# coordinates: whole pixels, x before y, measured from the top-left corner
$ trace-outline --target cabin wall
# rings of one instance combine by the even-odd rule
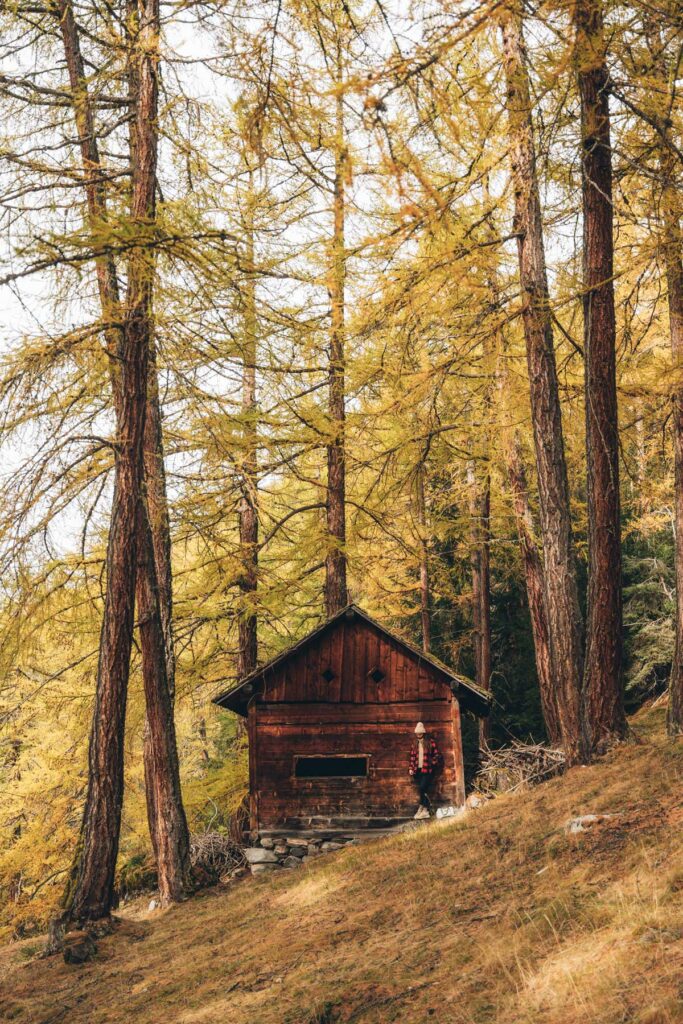
[[[449,696],[427,701],[373,702],[256,704],[250,734],[254,752],[251,764],[253,827],[262,829],[297,826],[339,824],[352,819],[392,819],[413,816],[417,806],[416,788],[408,774],[408,761],[416,722],[420,719],[434,736],[444,759],[430,795],[437,804],[463,803],[464,795],[458,703]],[[295,778],[294,756],[313,754],[369,755],[368,778]]]

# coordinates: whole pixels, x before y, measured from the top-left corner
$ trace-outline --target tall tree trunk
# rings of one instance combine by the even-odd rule
[[[674,445],[675,487],[675,559],[676,593],[675,647],[669,685],[669,699],[667,715],[667,730],[671,737],[683,737],[683,263],[681,257],[683,250],[680,207],[673,155],[669,150],[663,166],[664,183],[662,201],[664,217],[665,252],[670,332],[675,384],[672,396],[672,425]]]
[[[143,446],[147,375],[147,348],[143,331],[144,315],[137,287],[131,294],[135,301],[128,305],[120,345],[117,353],[120,370],[121,397],[115,466],[113,503],[107,551],[107,581],[100,643],[95,704],[88,759],[88,786],[79,840],[63,900],[64,909],[71,920],[88,921],[108,916],[113,903],[115,866],[118,850],[123,789],[123,750],[125,714],[134,618],[137,551],[137,521],[143,483]]]
[[[428,654],[431,648],[430,593],[428,550],[427,545],[427,522],[425,492],[425,464],[424,459],[417,466],[416,481],[416,502],[419,554],[420,596],[420,610],[422,645],[424,651]]]
[[[181,792],[174,717],[175,687],[175,651],[172,627],[172,590],[171,539],[163,451],[162,428],[153,335],[150,342],[148,388],[143,460],[145,475],[144,501],[146,514],[137,521],[139,530],[145,525],[151,536],[139,536],[140,555],[137,572],[146,574],[146,579],[138,579],[137,597],[146,711],[143,740],[143,756],[147,813],[152,847],[157,867],[160,898],[163,905],[181,898],[177,878],[184,878],[184,887],[189,886],[189,838]],[[173,823],[172,834],[178,837],[175,846],[165,841],[159,848],[156,837],[163,834],[169,823]],[[160,780],[156,773],[165,768],[173,777]],[[167,693],[155,693],[156,687],[163,687]],[[147,549],[148,541],[151,545],[151,560]],[[158,661],[160,651],[163,665]],[[157,630],[160,635],[151,637]]]
[[[144,505],[138,516],[138,549],[141,572],[137,592],[146,716],[143,750],[148,820],[157,869],[161,902],[165,904],[182,898],[189,886],[189,833],[182,801],[174,717],[175,679],[175,656],[172,629],[172,581],[170,528],[163,455],[162,427],[155,356],[153,289],[155,266],[154,251],[143,248],[132,259],[129,269],[127,309],[138,322],[141,341],[147,348],[150,370],[147,393],[147,414],[143,453],[145,474]],[[150,233],[156,221],[156,186],[158,89],[159,0],[137,0],[137,31],[129,66],[136,115],[130,131],[130,148],[133,185],[130,216],[141,232]]]
[[[149,357],[148,390],[148,410],[145,421],[144,459],[147,503],[154,547],[169,688],[173,696],[175,683],[175,659],[172,632],[172,586],[170,526],[168,512],[155,346],[152,339]],[[70,0],[58,0],[60,25],[83,164],[89,228],[94,232],[101,231],[108,222],[107,198],[91,103],[87,88],[79,35]],[[117,272],[113,257],[109,254],[98,258],[96,262],[97,281],[106,347],[110,357],[110,370],[115,409],[120,405],[120,383],[117,377],[117,361],[115,357],[119,344],[122,316]]]
[[[162,634],[167,686],[173,703],[175,698],[175,678],[176,664],[173,631],[173,591],[170,523],[164,457],[161,410],[156,355],[156,344],[152,335],[150,342],[147,406],[144,443],[145,499],[154,555],[153,566],[155,572]]]
[[[528,487],[520,440],[516,435],[506,446],[505,459],[508,480],[512,497],[518,539],[525,579],[527,598],[531,622],[541,707],[549,741],[555,746],[562,740],[553,681],[542,559],[536,541],[534,525],[529,499]]]
[[[247,276],[244,287],[244,337],[242,383],[243,444],[241,474],[241,492],[239,513],[240,563],[240,607],[238,615],[238,677],[242,678],[257,668],[258,652],[256,597],[258,581],[258,455],[256,381],[257,335],[258,328],[256,306],[254,263],[253,185],[250,170],[249,181],[248,206],[244,224],[246,250],[245,259]]]
[[[583,287],[589,576],[588,580],[586,656],[585,660],[583,704],[584,727],[591,751],[599,751],[626,734],[623,698],[622,671],[622,595],[619,474],[616,372],[616,329],[613,282],[613,234],[612,179],[608,86],[601,0],[577,0],[573,9],[581,109],[583,218]]]
[[[171,718],[164,735],[146,724],[144,743],[145,778],[147,789],[147,814],[151,824],[151,837],[157,855],[157,835],[167,821],[184,818],[180,795],[172,711],[175,673],[175,663],[171,625],[172,618],[170,536],[164,467],[158,387],[151,330],[146,330],[147,358],[152,360],[153,366],[147,366],[147,392],[143,442],[143,468],[146,479],[146,502],[153,529],[151,541],[155,556],[152,562],[143,561],[143,572],[149,564],[153,573],[141,586],[158,594],[158,614],[145,630],[162,629],[156,645],[164,651],[164,671],[160,674],[155,660],[142,657],[146,702],[152,705],[154,715],[160,702],[171,700]],[[87,90],[78,29],[69,0],[59,0],[58,8],[60,31],[68,68],[85,177],[84,183],[90,229],[100,231],[109,218],[91,106]],[[95,261],[105,344],[110,356],[118,436],[126,436],[126,401],[120,354],[126,347],[126,330],[131,328],[130,305],[127,312],[123,331],[124,312],[121,306],[117,273],[113,257],[109,254]],[[155,794],[160,784],[151,767],[154,761],[162,765],[169,743],[173,748],[176,776],[173,781],[174,804],[156,805]],[[178,862],[167,865],[163,853],[160,865],[160,885],[163,900],[168,892],[176,892],[173,882],[166,884],[166,878],[173,879],[186,863],[188,840],[186,826]],[[154,686],[163,683],[166,693],[155,695]],[[138,510],[135,529],[139,529],[140,515]],[[145,539],[135,538],[138,548]],[[115,827],[118,842],[118,822]]]
[[[166,673],[167,659],[162,624],[152,535],[145,503],[140,501],[138,513],[138,548],[137,607],[146,704],[145,760],[144,764],[149,828],[156,859],[161,905],[181,900],[190,887],[189,834],[182,801],[175,729],[173,700]]]
[[[500,423],[502,455],[511,496],[520,553],[524,574],[527,599],[530,617],[541,708],[548,738],[554,746],[561,742],[552,667],[543,565],[536,536],[536,529],[530,500],[527,473],[520,436],[515,428],[511,426],[511,412],[509,405],[510,380],[507,368],[505,338],[500,328],[497,332],[497,360],[496,377]],[[494,308],[498,309],[500,304],[499,289],[492,279],[491,290]]]
[[[331,316],[329,376],[329,412],[331,437],[327,450],[327,516],[328,550],[326,558],[326,579],[325,592],[326,612],[329,617],[348,603],[346,549],[345,476],[345,295],[345,194],[346,156],[342,83],[342,49],[338,41],[337,67],[338,75],[338,92],[336,100],[336,134],[334,148],[333,238],[331,243],[329,285]]]
[[[56,7],[69,79],[72,103],[81,152],[89,229],[95,234],[105,231],[108,219],[105,170],[101,163],[92,108],[86,82],[85,70],[81,52],[79,30],[74,17],[71,0],[58,0]],[[118,376],[118,353],[123,341],[120,326],[122,318],[118,280],[113,256],[107,254],[98,257],[95,264],[104,335],[112,380],[115,406],[120,403],[119,393],[121,386]]]
[[[564,750],[570,764],[580,761],[587,753],[581,722],[582,628],[577,588],[575,558],[570,515],[570,504],[544,247],[541,210],[534,149],[529,80],[519,8],[503,9],[501,15],[506,79],[511,168],[515,197],[515,229],[517,237],[533,428],[536,457],[544,567],[544,583],[556,703]]]
[[[673,367],[672,410],[672,429],[674,453],[676,611],[675,620],[675,647],[669,683],[669,698],[667,714],[667,731],[672,738],[683,736],[683,233],[681,227],[683,208],[681,197],[682,186],[678,160],[670,137],[671,129],[670,112],[664,98],[668,97],[673,84],[669,79],[671,72],[662,40],[660,27],[653,17],[646,16],[646,30],[652,58],[652,69],[647,79],[656,83],[643,100],[656,124],[655,141],[660,171],[661,240],[665,267],[671,350]],[[675,4],[672,10],[668,17],[676,17]]]
[[[145,480],[145,499],[147,506],[147,517],[151,530],[163,642],[166,664],[166,678],[172,701],[175,699],[175,672],[176,668],[173,623],[171,536],[164,457],[163,434],[153,319],[150,314],[148,392],[147,396],[148,410],[145,425],[144,456]],[[130,105],[135,109],[140,93],[140,66],[135,49],[140,37],[135,34],[141,15],[137,0],[126,0],[128,43],[129,48],[127,74]],[[136,166],[138,145],[138,119],[134,118],[129,121],[129,158],[131,167]]]
[[[474,462],[469,462],[467,470],[471,528],[470,559],[472,571],[472,609],[476,683],[482,689],[489,693],[491,682],[491,630],[490,607],[490,482],[488,468],[483,479],[479,479]],[[481,749],[488,745],[490,737],[490,722],[488,718],[479,720],[479,745]]]

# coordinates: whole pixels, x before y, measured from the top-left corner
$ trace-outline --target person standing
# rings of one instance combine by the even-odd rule
[[[427,734],[425,727],[422,722],[418,722],[415,728],[415,734],[416,738],[411,748],[409,762],[409,774],[417,786],[419,793],[419,806],[414,819],[430,818],[431,803],[428,793],[436,771],[440,765],[442,758],[435,740],[432,736]]]

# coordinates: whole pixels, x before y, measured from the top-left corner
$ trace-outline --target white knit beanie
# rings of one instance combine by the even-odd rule
[[[423,735],[427,732],[424,725],[421,721],[416,724],[415,730],[415,734],[419,735]]]

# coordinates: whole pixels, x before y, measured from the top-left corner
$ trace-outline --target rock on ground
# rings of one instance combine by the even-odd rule
[[[301,857],[291,856],[292,855],[286,857],[282,863],[283,867],[288,869],[301,867],[303,862]]]
[[[259,847],[252,847],[244,849],[244,854],[248,862],[253,865],[277,862],[278,858],[276,854],[271,850],[266,849]]]
[[[570,834],[574,834],[586,831],[590,829],[595,825],[615,817],[611,814],[587,814],[569,820],[564,827],[566,833]]]

